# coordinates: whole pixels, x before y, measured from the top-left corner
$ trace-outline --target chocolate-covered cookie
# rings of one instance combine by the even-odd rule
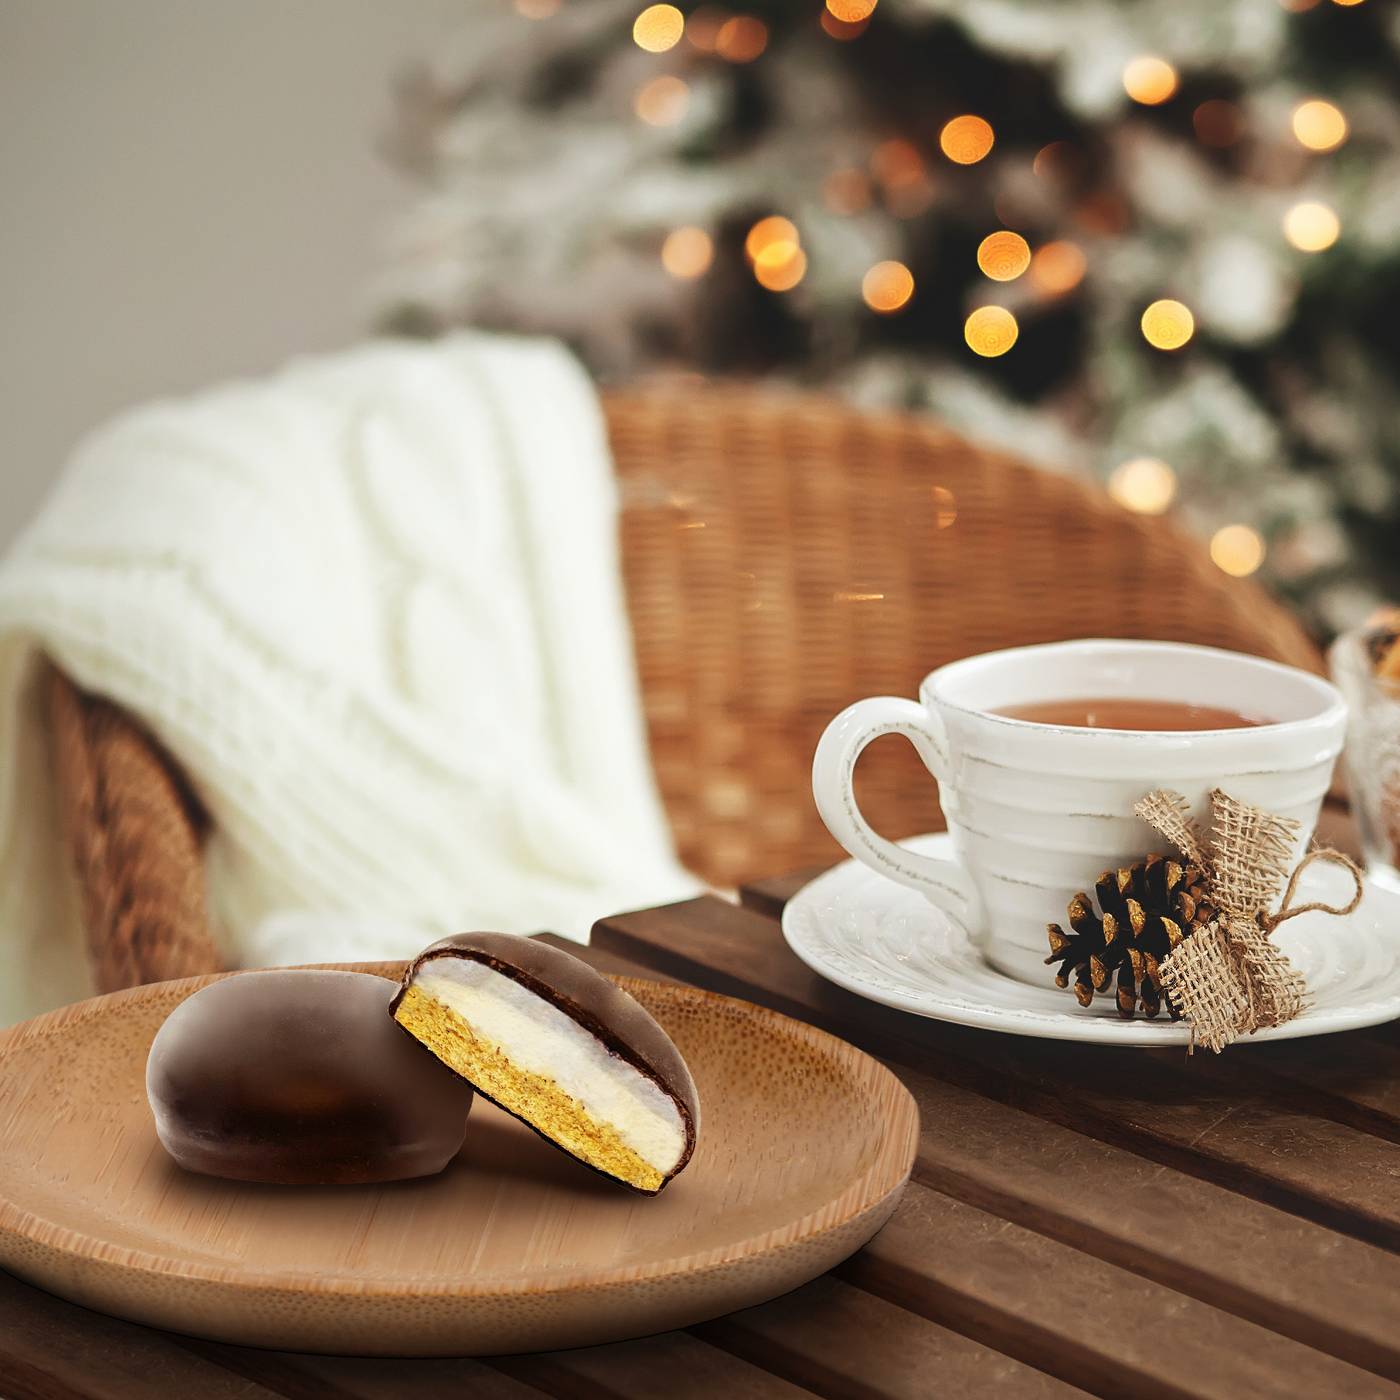
[[[681,1055],[663,1029],[635,999],[579,959],[539,941],[501,933],[469,933],[442,940],[421,953],[408,970],[392,1008],[396,1022],[478,1090],[587,1165],[644,1193],[655,1194],[687,1164],[694,1150],[699,1124],[699,1106],[694,1083]]]
[[[211,983],[180,1003],[157,1032],[147,1061],[147,1092],[161,1143],[180,1166],[192,1171],[247,1181],[294,1184],[338,1184],[383,1182],[440,1172],[462,1146],[472,1097],[471,1087],[414,1046],[396,1029],[388,1013],[396,986],[383,978],[341,971],[273,970],[246,972]]]

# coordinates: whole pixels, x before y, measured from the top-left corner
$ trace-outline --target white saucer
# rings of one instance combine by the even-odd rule
[[[1057,988],[1047,966],[1044,986],[1029,985],[992,968],[959,925],[915,893],[850,859],[810,883],[786,904],[781,924],[787,943],[807,966],[843,988],[877,1002],[934,1019],[1032,1037],[1137,1046],[1189,1044],[1189,1028],[1169,1020],[1121,1019],[1111,997],[1097,998],[1090,1009],[1080,1009],[1071,992]],[[1365,1027],[1400,1017],[1400,895],[1369,882],[1361,907],[1345,918],[1310,912],[1287,922],[1275,933],[1276,942],[1308,979],[1310,1004],[1300,1016],[1282,1026],[1255,1033],[1253,1040],[1287,1039]],[[1296,899],[1347,902],[1352,888],[1345,872],[1314,863],[1304,873]],[[916,852],[953,859],[951,838],[940,832],[903,843]],[[1049,910],[1047,922],[1064,912]]]

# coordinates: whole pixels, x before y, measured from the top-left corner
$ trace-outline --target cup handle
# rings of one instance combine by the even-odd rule
[[[941,720],[921,703],[897,697],[874,697],[855,702],[832,720],[819,741],[813,764],[813,792],[822,820],[835,838],[849,854],[880,874],[916,890],[975,936],[982,930],[983,914],[980,897],[968,874],[955,862],[916,854],[877,834],[865,819],[856,802],[853,785],[855,764],[869,742],[889,732],[908,738],[931,773],[944,785],[949,771],[947,739]]]

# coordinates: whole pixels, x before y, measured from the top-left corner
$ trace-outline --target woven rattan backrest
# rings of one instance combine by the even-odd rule
[[[611,440],[624,491],[623,550],[627,588],[656,772],[684,861],[720,885],[834,858],[838,853],[814,811],[808,782],[813,749],[826,720],[859,696],[915,693],[926,671],[956,657],[1015,644],[1098,635],[1190,641],[1237,649],[1316,669],[1319,653],[1292,617],[1253,583],[1221,574],[1201,544],[1168,520],[1131,515],[1091,483],[1030,468],[1007,456],[973,447],[925,418],[865,412],[834,400],[749,387],[691,385],[613,393],[605,400]],[[901,740],[879,740],[862,764],[859,798],[877,827],[894,836],[941,827],[933,786]]]
[[[622,538],[628,597],[657,775],[683,859],[719,885],[831,859],[838,853],[816,817],[808,788],[812,751],[825,721],[854,698],[875,693],[913,694],[927,669],[958,656],[1018,643],[1097,634],[1202,641],[1317,668],[1320,657],[1293,619],[1257,587],[1216,571],[1199,545],[1168,522],[1131,516],[1092,486],[974,448],[923,419],[865,413],[833,401],[748,387],[691,387],[610,392],[604,404],[624,495]],[[204,914],[201,817],[172,761],[131,718],[53,675],[50,708],[65,825],[83,895],[92,961],[101,991],[216,968],[219,960]],[[932,785],[904,744],[881,739],[861,765],[860,798],[877,825],[894,836],[940,826]]]

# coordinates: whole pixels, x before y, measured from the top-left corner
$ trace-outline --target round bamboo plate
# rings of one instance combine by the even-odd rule
[[[670,985],[619,979],[667,1028],[691,1066],[702,1100],[701,1136],[692,1164],[656,1199],[637,1196],[582,1167],[479,1097],[462,1153],[439,1177],[378,1187],[265,1187],[188,1175],[171,1163],[156,1139],[144,1091],[144,1064],[154,1032],[173,1008],[212,976],[135,988],[60,1009],[0,1034],[0,1266],[73,1301],[135,1321],[221,1340],[284,1349],[401,1356],[492,1354],[602,1343],[688,1325],[780,1295],[823,1272],[863,1244],[890,1216],[912,1167],[918,1110],[903,1084],[871,1057],[820,1030],[742,1001]],[[353,969],[396,976],[395,965],[372,964]]]

